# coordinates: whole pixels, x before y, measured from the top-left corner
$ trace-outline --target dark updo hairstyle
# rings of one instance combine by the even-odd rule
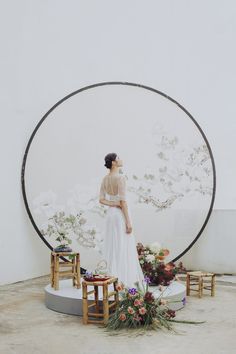
[[[110,153],[106,155],[104,159],[105,161],[105,162],[104,166],[108,168],[109,169],[111,169],[112,165],[112,161],[116,161],[115,160],[117,156],[117,154],[115,153]]]

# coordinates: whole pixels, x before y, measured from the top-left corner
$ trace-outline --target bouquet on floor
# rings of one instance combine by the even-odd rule
[[[162,298],[163,290],[160,294],[158,298],[155,298],[153,294],[148,287],[150,281],[149,277],[145,277],[145,284],[141,285],[137,282],[134,284],[138,286],[133,288],[124,287],[122,282],[117,284],[116,289],[118,290],[120,299],[119,303],[115,310],[115,312],[111,314],[105,326],[108,331],[126,328],[133,328],[156,329],[163,327],[169,330],[175,331],[172,322],[186,323],[190,323],[194,324],[202,322],[179,320],[173,319],[176,315],[174,310],[168,309],[168,301],[166,300]],[[185,297],[181,300],[184,304],[186,300]],[[169,301],[170,302],[181,302],[179,301]]]
[[[166,286],[170,285],[170,282],[175,279],[178,273],[185,273],[186,269],[182,266],[184,265],[180,261],[178,266],[173,262],[165,263],[165,257],[169,255],[169,250],[161,247],[161,245],[157,242],[145,246],[140,242],[136,245],[140,264],[143,272],[150,280],[150,285],[162,285]]]

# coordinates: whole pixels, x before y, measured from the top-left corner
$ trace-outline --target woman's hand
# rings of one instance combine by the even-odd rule
[[[118,202],[115,202],[114,206],[120,208],[121,208],[121,204],[119,200]]]
[[[130,222],[128,223],[126,223],[126,231],[127,233],[131,233],[132,231],[132,226]]]

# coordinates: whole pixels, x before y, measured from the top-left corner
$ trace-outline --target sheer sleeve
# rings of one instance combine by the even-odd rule
[[[125,176],[124,176],[120,177],[120,178],[118,182],[118,194],[120,198],[120,200],[126,201],[126,180]]]
[[[104,179],[101,184],[100,189],[99,199],[105,199],[105,192],[104,183]]]

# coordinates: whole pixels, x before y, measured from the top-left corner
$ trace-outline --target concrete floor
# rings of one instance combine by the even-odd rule
[[[78,354],[114,354],[119,353],[126,354],[131,353],[168,354],[173,353],[190,354],[236,354],[236,289],[235,282],[230,283],[228,278],[226,284],[222,281],[217,282],[215,298],[205,295],[202,299],[198,299],[195,294],[187,298],[187,303],[185,308],[177,312],[176,319],[206,320],[206,323],[197,325],[175,324],[178,334],[163,330],[142,332],[135,330],[118,332],[113,337],[102,328],[92,324],[83,326],[81,317],[57,313],[46,308],[44,304],[44,288],[49,282],[49,276],[42,277],[0,287],[0,354],[63,354],[68,352]]]

